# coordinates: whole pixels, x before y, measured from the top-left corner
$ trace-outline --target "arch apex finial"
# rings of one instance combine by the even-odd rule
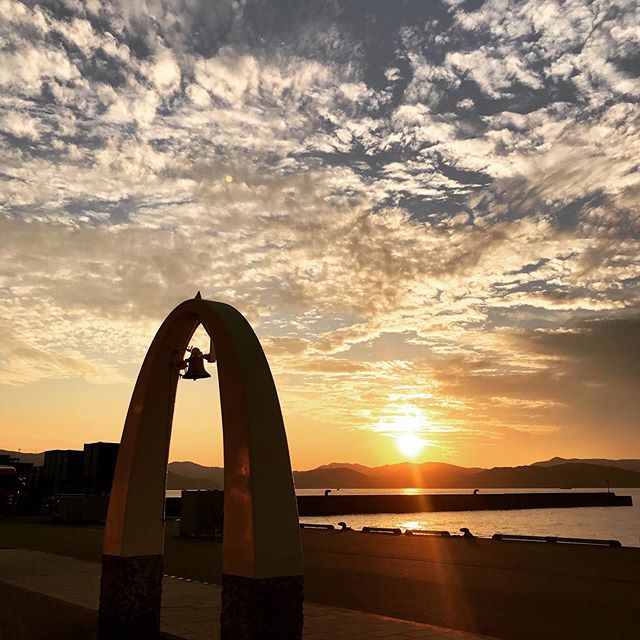
[[[200,291],[198,290],[196,294],[194,299],[202,299],[202,297]]]

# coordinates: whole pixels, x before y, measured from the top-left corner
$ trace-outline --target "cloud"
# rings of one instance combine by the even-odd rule
[[[640,316],[630,316],[621,318],[581,321],[572,326],[559,329],[539,329],[517,337],[516,344],[527,350],[552,358],[567,361],[577,374],[590,377],[594,383],[613,387],[622,384],[629,387],[630,392],[640,380]]]
[[[15,111],[9,111],[4,117],[0,127],[6,132],[19,138],[27,138],[33,140],[39,138],[39,133],[36,122],[27,114],[21,114]]]
[[[310,341],[302,338],[284,337],[267,337],[263,342],[263,347],[269,354],[278,355],[298,356],[308,350],[310,346]]]
[[[364,426],[377,423],[367,406],[386,406],[390,387],[434,388],[419,409],[471,438],[467,429],[533,429],[554,429],[582,418],[579,376],[559,335],[595,339],[592,322],[623,322],[640,308],[639,121],[637,49],[639,16],[635,3],[619,1],[606,7],[578,2],[408,3],[401,6],[337,3],[321,7],[302,2],[293,10],[283,3],[182,1],[29,3],[1,0],[0,137],[3,165],[0,171],[0,321],[13,332],[0,339],[6,350],[0,381],[17,383],[15,342],[46,376],[116,379],[138,362],[159,322],[176,303],[201,289],[204,295],[233,303],[254,322],[288,395],[312,412],[326,393],[338,424]],[[513,349],[509,363],[495,361],[506,343]],[[333,383],[315,390],[324,373]],[[80,342],[88,347],[86,357],[76,353]],[[548,380],[573,381],[557,389]],[[383,357],[369,355],[384,342]]]
[[[91,362],[84,350],[71,350],[69,345],[62,341],[58,344],[40,340],[30,344],[23,340],[20,331],[13,325],[9,325],[2,321],[3,340],[0,344],[0,369],[3,375],[2,384],[20,385],[44,379],[69,378],[81,377],[92,383],[117,383],[127,380],[113,364],[108,362]]]

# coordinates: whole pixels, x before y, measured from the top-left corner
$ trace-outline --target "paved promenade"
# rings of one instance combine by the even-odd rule
[[[37,551],[10,549],[0,549],[0,581],[24,589],[95,611],[98,607],[100,566],[96,563]],[[305,604],[304,640],[358,640],[362,639],[411,640],[429,639],[436,640],[488,640],[487,637],[444,628],[327,606]],[[164,633],[187,640],[210,640],[219,638],[220,586],[166,575],[163,587],[161,626]]]
[[[640,626],[640,548],[615,548],[541,543],[507,542],[479,539],[390,536],[350,532],[306,530],[302,532],[305,567],[305,597],[308,602],[324,606],[370,613],[374,615],[511,640],[637,640]],[[34,550],[97,564],[101,559],[103,528],[98,526],[55,525],[42,518],[3,519],[0,528],[0,548]],[[222,546],[220,540],[179,538],[175,524],[168,521],[165,539],[165,573],[212,584],[221,584]],[[35,592],[22,591],[35,602],[45,597]],[[0,592],[0,614],[12,610],[3,604]],[[56,637],[51,633],[42,640]]]

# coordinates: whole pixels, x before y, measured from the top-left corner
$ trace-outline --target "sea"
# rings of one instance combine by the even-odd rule
[[[367,514],[309,517],[302,517],[300,522],[336,524],[341,521],[356,530],[366,526],[399,528],[403,530],[414,529],[442,530],[457,534],[462,527],[466,527],[477,537],[490,537],[496,533],[618,540],[624,546],[640,547],[640,489],[612,489],[618,495],[631,495],[633,500],[633,507],[597,507],[487,511],[431,512],[396,514]],[[332,489],[333,495],[361,495],[444,494],[460,494],[471,493],[472,489],[447,489],[399,488],[395,489]],[[592,489],[498,488],[494,489],[480,489],[481,493],[536,493],[568,491],[577,492],[602,491],[602,488]],[[297,495],[324,495],[324,489],[298,489]],[[167,491],[167,496],[179,496],[181,491]]]

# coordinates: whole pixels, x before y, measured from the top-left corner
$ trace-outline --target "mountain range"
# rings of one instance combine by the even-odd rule
[[[614,487],[623,488],[640,487],[640,460],[576,459],[556,458],[518,467],[470,468],[443,463],[405,463],[372,467],[351,463],[332,463],[307,471],[294,471],[294,481],[297,489],[338,488],[393,488],[408,487],[431,488],[559,488],[563,487],[582,488],[597,488]],[[223,484],[223,469],[219,467],[208,467],[189,462],[173,462],[169,464],[168,488],[221,488]],[[194,481],[201,483],[199,487],[192,486]]]
[[[580,488],[623,488],[640,487],[640,459],[604,459],[596,458],[584,459],[556,457],[524,466],[494,468],[464,467],[438,462],[413,463],[407,462],[397,464],[371,467],[355,463],[329,463],[310,470],[293,472],[295,484],[297,489],[352,488],[372,489],[409,487],[428,488],[557,488],[565,487]],[[189,461],[176,461],[169,464],[166,489],[218,489],[223,487],[224,471],[222,467],[203,466]],[[42,464],[44,455],[40,453],[28,453],[0,450],[0,455],[7,454],[35,464]]]

